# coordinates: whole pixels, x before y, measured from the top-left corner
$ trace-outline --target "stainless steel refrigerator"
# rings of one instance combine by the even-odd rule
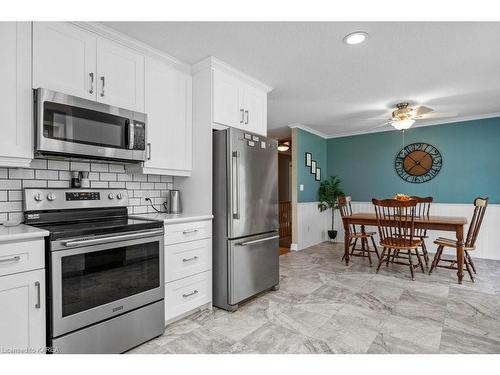
[[[239,303],[261,292],[272,288],[277,289],[279,285],[279,267],[278,170],[277,141],[272,139],[235,129],[228,129],[213,132],[213,208],[214,212],[213,253],[213,305],[231,311],[236,311]]]

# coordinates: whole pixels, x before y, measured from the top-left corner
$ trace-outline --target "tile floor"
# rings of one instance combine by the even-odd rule
[[[341,260],[342,245],[323,243],[299,252],[288,253],[280,257],[280,290],[265,293],[240,306],[238,312],[230,313],[216,308],[194,314],[167,327],[164,335],[134,349],[129,353],[500,353],[500,261],[475,260],[478,276],[475,284],[471,283],[466,273],[463,286],[456,283],[456,270],[437,269],[431,276],[417,272],[415,281],[411,281],[408,267],[397,265],[382,266],[379,274],[375,274],[375,266],[369,268],[367,259],[355,257],[348,268]]]

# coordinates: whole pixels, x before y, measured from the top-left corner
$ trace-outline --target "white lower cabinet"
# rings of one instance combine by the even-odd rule
[[[22,353],[27,352],[42,353],[46,343],[45,338],[45,271],[43,269],[14,274],[0,277],[0,353]]]
[[[206,220],[175,224],[165,224],[165,320],[167,324],[176,320],[204,306],[210,306],[212,299],[212,253],[211,220]]]

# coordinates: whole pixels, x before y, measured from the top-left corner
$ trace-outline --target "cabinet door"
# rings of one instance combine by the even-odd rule
[[[233,127],[242,128],[244,120],[243,115],[244,108],[242,107],[240,97],[240,81],[230,75],[218,70],[213,70],[213,122],[223,125]]]
[[[249,86],[244,89],[242,96],[243,106],[245,110],[244,124],[243,128],[249,131],[266,136],[267,134],[267,95],[266,93]]]
[[[2,89],[0,93],[0,134],[0,166],[27,167],[33,156],[32,119],[31,61],[31,24],[27,22],[0,22],[0,47],[2,54],[0,61],[0,77],[2,77]]]
[[[96,99],[96,37],[76,26],[62,22],[58,23],[34,22],[33,27],[33,88],[41,87],[92,100]]]
[[[185,175],[190,173],[192,161],[192,81],[191,76],[172,68],[160,61],[147,58],[146,63],[146,111],[148,118],[148,143],[150,143],[150,153],[145,165],[149,173],[154,173],[176,175]]]
[[[39,270],[21,273],[0,277],[0,346],[6,350],[18,350],[22,351],[30,348],[38,350],[45,347],[45,308],[45,270]]]
[[[97,96],[97,100],[103,103],[128,109],[144,112],[144,56],[128,48],[107,40],[99,38],[97,42],[97,85],[98,89]]]

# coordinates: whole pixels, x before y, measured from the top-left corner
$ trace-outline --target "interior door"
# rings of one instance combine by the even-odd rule
[[[256,294],[272,287],[279,283],[279,237],[278,233],[271,233],[271,234],[249,237],[242,239],[229,241],[229,261],[230,265],[229,280],[229,304],[234,305]]]
[[[240,82],[228,74],[214,69],[213,74],[213,122],[223,125],[233,127],[242,127],[244,122],[243,115],[243,108],[240,104]]]
[[[33,27],[33,88],[44,88],[92,100],[96,100],[96,36],[70,24],[62,22],[34,22]]]
[[[142,112],[144,111],[144,56],[126,47],[121,46],[105,39],[99,38],[97,42],[97,68],[98,72],[97,77],[97,100],[102,103]]]
[[[229,129],[230,155],[229,181],[230,203],[232,208],[229,232],[229,238],[237,238],[277,230],[279,226],[278,213],[278,168],[277,141],[235,129]]]
[[[148,116],[148,141],[151,145],[149,158],[145,163],[145,167],[159,169],[185,171],[191,170],[192,150],[191,92],[192,88],[191,77],[184,73],[180,72],[161,62],[147,58],[146,63],[146,112]]]
[[[0,347],[4,348],[22,351],[28,349],[39,350],[45,346],[45,332],[46,328],[45,315],[45,270],[36,270],[0,277]]]

